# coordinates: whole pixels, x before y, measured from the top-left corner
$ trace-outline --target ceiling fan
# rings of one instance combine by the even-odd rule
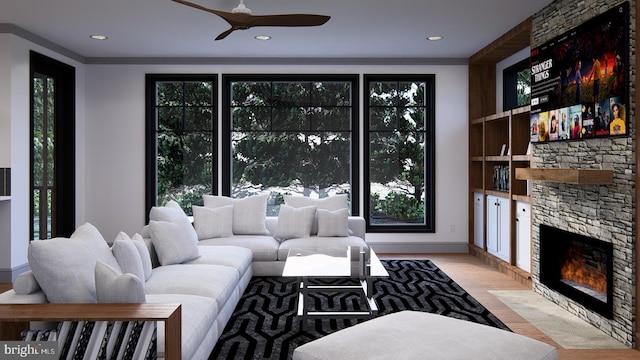
[[[221,11],[204,7],[198,4],[183,0],[172,0],[172,1],[215,14],[227,21],[232,27],[218,35],[215,40],[220,40],[225,38],[232,32],[236,30],[245,30],[252,27],[263,26],[293,27],[306,26],[318,26],[327,22],[331,16],[308,14],[293,14],[271,15],[251,15],[251,10],[245,6],[243,0],[240,0],[239,5],[230,12]]]

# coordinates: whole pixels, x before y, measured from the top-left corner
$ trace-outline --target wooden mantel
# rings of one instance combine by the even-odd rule
[[[534,180],[546,182],[552,182],[572,184],[613,184],[613,170],[579,169],[531,168],[515,168],[515,178],[519,180]]]

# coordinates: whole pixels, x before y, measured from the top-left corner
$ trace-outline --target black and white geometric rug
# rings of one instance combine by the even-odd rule
[[[307,330],[303,332],[296,314],[297,287],[294,278],[268,277],[253,277],[209,359],[289,359],[295,348],[303,344],[365,320],[346,319],[342,320],[326,319],[309,320]],[[507,326],[503,323],[429,260],[381,260],[390,275],[388,278],[379,278],[374,281],[374,296],[379,309],[379,316],[404,310],[414,310],[434,313],[475,322],[509,330]],[[364,306],[358,295],[349,293],[321,293],[312,295],[311,302],[324,310],[328,309],[343,310],[347,309],[358,310]]]

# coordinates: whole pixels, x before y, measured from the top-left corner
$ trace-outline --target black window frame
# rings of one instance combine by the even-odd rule
[[[221,181],[222,185],[222,195],[231,196],[232,184],[232,137],[231,110],[232,106],[231,89],[231,84],[237,81],[252,82],[250,81],[263,82],[268,81],[272,82],[291,81],[327,82],[348,81],[352,83],[351,94],[352,102],[351,131],[352,135],[351,148],[351,168],[350,215],[359,216],[360,201],[359,196],[361,187],[359,169],[360,139],[359,130],[359,76],[355,74],[222,74],[222,102],[220,106],[222,110],[222,146],[221,157],[223,177]]]
[[[365,160],[364,168],[363,197],[363,216],[366,221],[366,231],[372,233],[435,233],[435,197],[436,193],[435,184],[435,162],[436,158],[435,137],[435,127],[436,123],[435,116],[435,74],[363,74],[363,81],[363,133],[364,143],[363,156]],[[400,82],[415,81],[425,82],[427,95],[425,107],[427,116],[424,133],[425,137],[425,173],[424,177],[425,197],[424,206],[425,224],[411,224],[375,225],[371,224],[370,208],[371,204],[370,197],[371,186],[370,159],[370,111],[371,107],[369,94],[370,82],[392,82],[394,81]]]
[[[215,116],[212,122],[212,128],[213,148],[214,152],[218,149],[218,137],[219,119],[217,118],[219,106],[218,99],[218,76],[215,74],[145,74],[145,103],[146,111],[145,115],[146,121],[145,138],[145,171],[146,175],[145,182],[145,220],[148,224],[149,218],[149,212],[152,207],[157,205],[157,138],[156,134],[157,126],[157,122],[155,110],[156,106],[156,82],[179,81],[185,82],[204,81],[212,81],[214,90],[213,99],[213,105],[215,110]],[[212,166],[212,194],[216,196],[218,189],[218,174],[219,154],[214,153]]]

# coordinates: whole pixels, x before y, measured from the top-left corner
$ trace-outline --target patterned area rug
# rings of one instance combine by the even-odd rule
[[[245,292],[211,355],[209,359],[290,359],[294,349],[303,344],[365,320],[347,319],[340,320],[330,319],[321,319],[309,320],[307,330],[303,331],[296,315],[297,290],[295,279],[272,277],[254,277]],[[382,260],[391,277],[375,279],[374,284],[374,294],[379,310],[379,316],[404,310],[414,310],[434,313],[475,322],[509,330],[507,326],[503,323],[430,261],[426,260]],[[316,308],[341,310],[348,309],[356,310],[364,308],[364,304],[358,294],[344,293],[320,293],[312,295],[311,302]]]

